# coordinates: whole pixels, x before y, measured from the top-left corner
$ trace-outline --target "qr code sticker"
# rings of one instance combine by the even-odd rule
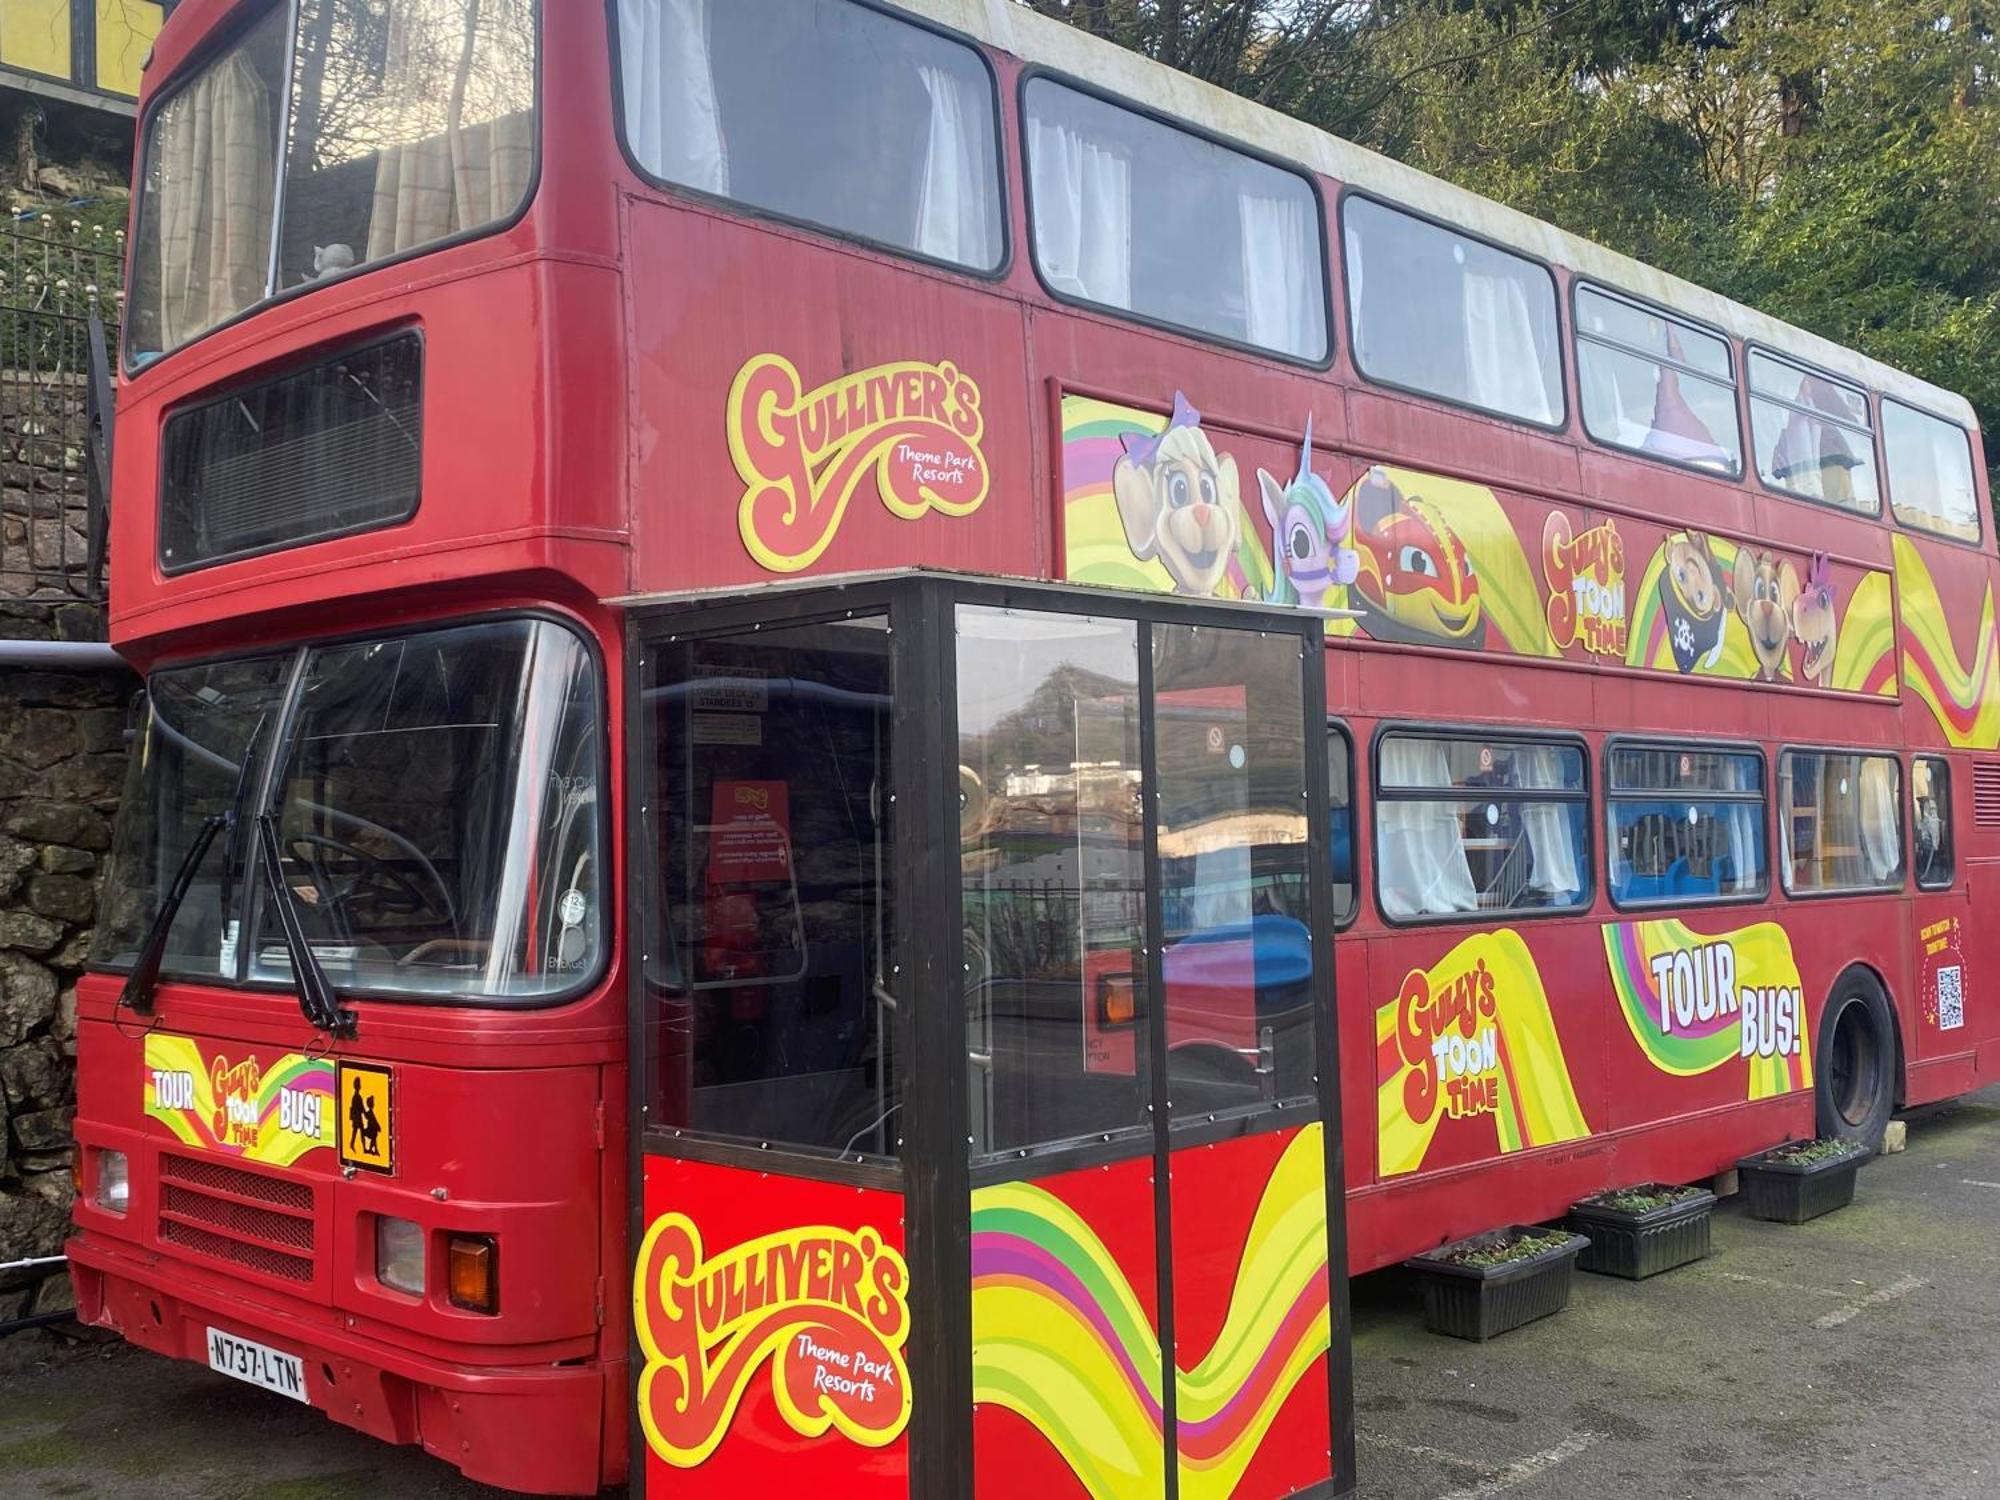
[[[1941,1030],[1959,1029],[1964,1026],[1962,965],[1952,965],[1939,968],[1937,973],[1938,1023]]]

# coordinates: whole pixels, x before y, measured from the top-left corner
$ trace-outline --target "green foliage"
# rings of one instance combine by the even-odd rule
[[[1067,20],[1967,395],[1981,414],[1989,464],[2000,464],[2000,12],[1992,0],[1764,0],[1646,5],[1637,0],[1025,0]]]

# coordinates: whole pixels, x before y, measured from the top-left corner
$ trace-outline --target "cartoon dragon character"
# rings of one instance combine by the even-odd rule
[[[1721,652],[1726,618],[1725,592],[1708,537],[1698,530],[1671,534],[1665,541],[1660,597],[1674,659],[1679,672],[1690,673],[1697,665],[1712,666]]]
[[[1173,580],[1175,593],[1197,597],[1213,597],[1235,554],[1242,529],[1237,465],[1233,456],[1219,456],[1200,426],[1201,415],[1178,390],[1169,424],[1161,435],[1127,434],[1121,439],[1124,451],[1113,469],[1113,493],[1129,547],[1141,562],[1157,557]]]
[[[1371,468],[1354,489],[1355,535],[1359,550],[1355,597],[1363,614],[1362,627],[1372,639],[1410,644],[1438,643],[1473,648],[1484,645],[1485,629],[1477,582],[1467,550],[1448,524],[1441,509],[1418,496],[1405,496],[1380,466]]]
[[[1352,507],[1348,500],[1336,498],[1327,483],[1312,471],[1312,421],[1308,415],[1297,474],[1284,487],[1261,467],[1257,472],[1264,512],[1271,525],[1277,567],[1268,602],[1318,609],[1328,608],[1330,590],[1354,583],[1360,568],[1359,554],[1351,547]]]
[[[1789,560],[1781,562],[1769,551],[1743,546],[1738,549],[1730,587],[1730,603],[1744,623],[1759,666],[1760,681],[1775,681],[1785,663],[1792,634],[1793,607],[1801,592],[1797,570]]]
[[[1790,613],[1791,632],[1804,648],[1801,675],[1803,680],[1819,687],[1831,687],[1837,642],[1837,595],[1833,584],[1830,560],[1824,552],[1812,556],[1804,587],[1793,602]]]

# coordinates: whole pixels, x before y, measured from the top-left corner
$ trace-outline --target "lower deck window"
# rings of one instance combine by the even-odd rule
[[[1624,906],[1757,898],[1768,884],[1763,758],[1755,752],[1724,752],[1680,747],[1621,745],[1607,757],[1607,807],[1610,892],[1615,903]]]
[[[1400,733],[1385,735],[1378,746],[1376,858],[1379,900],[1385,917],[1400,919],[1500,911],[1569,909],[1589,903],[1588,799],[1582,751],[1573,744]]]
[[[1788,892],[1898,889],[1904,880],[1900,765],[1893,756],[1834,752],[1787,750],[1780,758],[1780,824]]]

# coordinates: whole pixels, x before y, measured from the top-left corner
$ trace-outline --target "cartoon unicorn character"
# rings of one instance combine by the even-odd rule
[[[1352,507],[1346,499],[1336,499],[1327,483],[1312,471],[1312,426],[1309,414],[1297,473],[1286,487],[1260,468],[1257,473],[1263,508],[1272,528],[1276,571],[1269,602],[1315,609],[1328,608],[1330,590],[1354,583],[1360,568],[1359,554],[1351,547]],[[1345,595],[1331,603],[1343,604]]]

